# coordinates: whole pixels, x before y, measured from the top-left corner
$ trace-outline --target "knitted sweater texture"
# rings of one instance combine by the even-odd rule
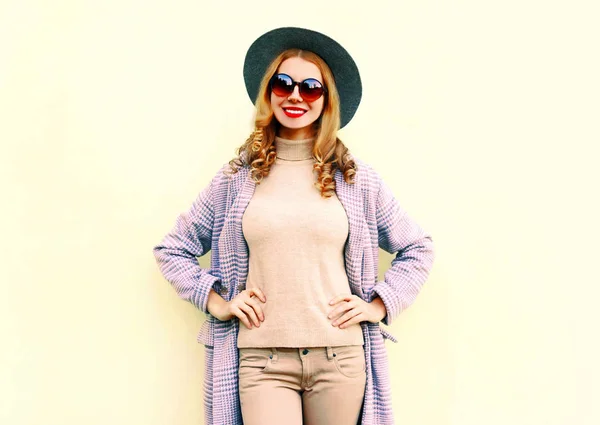
[[[344,246],[348,238],[349,224],[345,210],[335,193],[329,198],[323,198],[315,185],[318,174],[313,168],[312,150],[314,139],[290,140],[277,137],[275,141],[277,157],[268,174],[256,188],[242,218],[243,234],[249,249],[249,271],[246,289],[261,288],[267,299],[266,304],[256,298],[265,316],[265,321],[250,329],[243,325],[239,327],[238,347],[318,347],[344,345],[364,345],[360,323],[342,329],[330,325],[334,321],[326,316],[336,307],[328,304],[333,297],[342,294],[352,295],[344,265]]]

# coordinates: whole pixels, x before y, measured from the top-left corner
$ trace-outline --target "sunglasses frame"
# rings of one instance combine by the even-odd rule
[[[282,75],[288,78],[292,81],[291,90],[287,95],[287,96],[291,95],[294,91],[294,90],[297,85],[299,89],[299,93],[302,98],[308,102],[313,102],[319,99],[327,93],[327,89],[322,82],[315,78],[308,78],[302,81],[295,81],[292,77],[287,74],[283,73],[275,73],[271,78],[269,84],[270,91],[274,91],[272,87],[274,82],[278,77],[278,76]],[[323,91],[320,96],[313,100],[307,100],[302,94],[301,90],[302,84],[308,81],[315,81],[319,83]]]

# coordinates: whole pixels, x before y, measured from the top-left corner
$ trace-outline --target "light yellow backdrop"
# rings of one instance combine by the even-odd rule
[[[404,208],[433,235],[437,250],[436,264],[417,302],[389,329],[401,342],[385,343],[391,360],[394,408],[398,425],[590,425],[600,423],[598,276],[598,120],[599,116],[598,9],[593,1],[478,0],[369,2],[333,1],[273,2],[131,1],[5,1],[0,2],[0,171],[2,192],[0,262],[0,423],[8,425],[190,425],[202,423],[203,348],[194,341],[204,315],[179,299],[158,270],[151,250],[250,132],[252,111],[241,76],[245,50],[258,35],[277,26],[305,26],[327,33],[347,47],[359,64],[364,84],[364,99],[353,121],[340,134],[353,153],[374,166],[391,185]],[[392,257],[382,252],[383,272]]]

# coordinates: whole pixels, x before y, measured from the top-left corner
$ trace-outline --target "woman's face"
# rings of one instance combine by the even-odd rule
[[[325,94],[313,102],[306,102],[300,95],[298,86],[296,85],[292,94],[288,96],[278,96],[271,91],[271,105],[276,119],[281,125],[278,136],[285,138],[297,140],[314,136],[311,125],[319,118],[323,109]],[[315,64],[299,57],[292,57],[283,61],[279,67],[277,73],[284,73],[288,75],[295,81],[300,82],[309,78],[314,78],[324,84],[320,70]],[[292,110],[300,111],[294,113]]]

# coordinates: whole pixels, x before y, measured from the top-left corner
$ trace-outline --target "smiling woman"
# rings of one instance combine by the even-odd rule
[[[428,275],[434,259],[432,239],[406,214],[378,173],[369,165],[352,155],[336,133],[353,118],[360,102],[363,90],[357,66],[344,47],[324,34],[301,28],[279,28],[262,35],[249,47],[244,64],[245,87],[256,108],[255,127],[248,139],[237,150],[238,157],[226,163],[199,195],[190,210],[180,216],[174,229],[153,249],[160,268],[179,294],[209,316],[197,339],[205,346],[205,424],[268,425],[284,423],[292,425],[365,425],[393,423],[388,360],[383,338],[396,340],[379,325],[388,325],[412,303]],[[396,255],[383,281],[377,281],[379,247]],[[201,269],[196,259],[211,250],[211,269]]]
[[[322,75],[316,64],[297,56],[285,59],[279,67],[278,72],[270,81],[271,87],[271,106],[276,119],[281,125],[278,135],[284,138],[296,140],[312,137],[316,130],[311,126],[320,117],[324,103],[322,80]],[[316,62],[318,59],[313,58]]]

